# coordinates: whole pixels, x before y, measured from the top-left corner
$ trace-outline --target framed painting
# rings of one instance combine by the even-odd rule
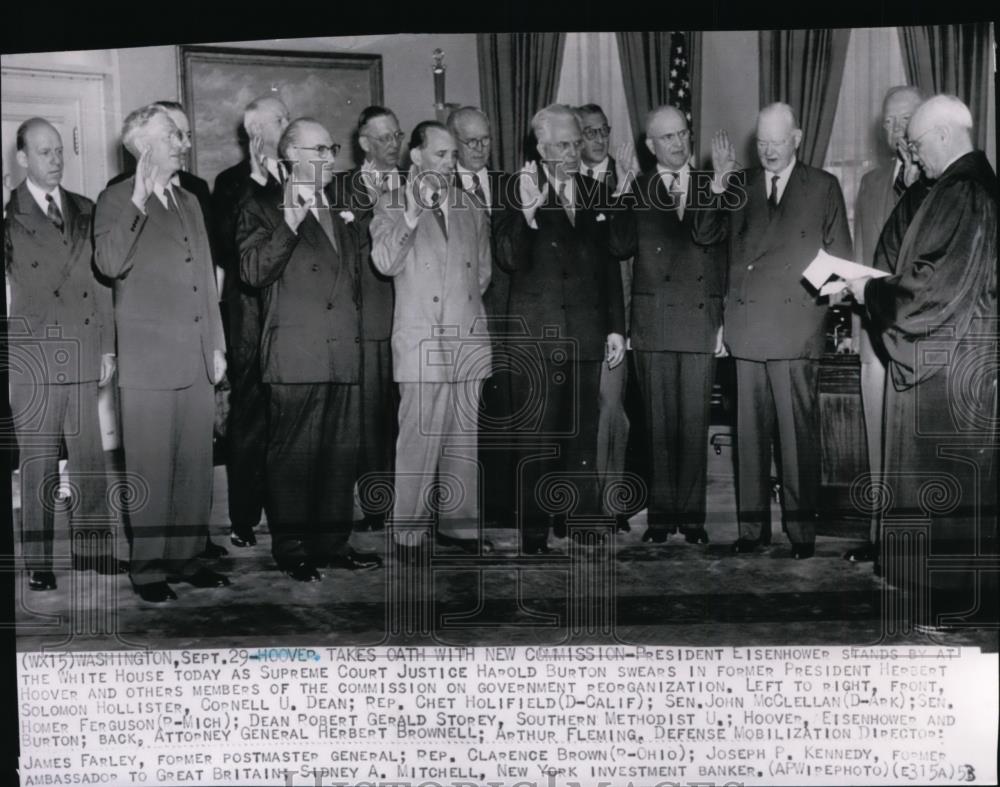
[[[359,112],[368,105],[381,103],[383,92],[381,55],[372,55],[263,50],[181,45],[179,58],[184,105],[188,110],[192,126],[191,166],[194,172],[212,184],[219,173],[243,159],[246,154],[246,136],[242,126],[243,109],[254,98],[270,94],[280,97],[289,109],[292,118],[304,116],[315,117],[327,127],[334,141],[342,145],[336,169],[349,169],[354,163],[356,144],[353,138]]]

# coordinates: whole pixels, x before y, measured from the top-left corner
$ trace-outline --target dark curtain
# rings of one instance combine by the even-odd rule
[[[632,127],[641,164],[649,164],[642,158],[649,155],[643,143],[645,119],[649,111],[656,107],[670,103],[668,82],[671,65],[671,31],[657,31],[653,32],[620,32],[616,33],[625,84],[625,92]],[[700,83],[701,72],[700,63],[701,31],[685,31],[688,66],[692,95],[691,111],[692,121],[692,143],[696,149],[701,108]]]
[[[991,57],[992,43],[989,23],[975,24],[899,27],[901,45],[909,82],[919,87],[927,94],[945,93],[955,95],[969,106],[974,120],[974,140],[978,149],[985,149],[987,143],[988,123],[988,91],[992,89]]]
[[[565,37],[563,33],[489,33],[477,35],[480,85],[483,110],[491,119],[494,165],[505,171],[516,171],[522,167],[527,157],[534,155],[534,151],[527,149],[531,119],[535,112],[554,101],[559,80]]]
[[[796,113],[804,136],[797,155],[804,162],[815,167],[822,167],[832,131],[850,37],[850,29],[820,29],[816,30],[781,30],[760,32],[760,101],[762,107],[778,100],[788,103]]]

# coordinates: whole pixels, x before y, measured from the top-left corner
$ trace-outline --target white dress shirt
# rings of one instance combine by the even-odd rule
[[[30,193],[40,208],[43,214],[47,216],[48,206],[47,195],[51,193],[53,201],[59,209],[61,213],[64,217],[65,213],[61,196],[61,190],[58,185],[48,192],[37,186],[30,178],[26,178],[25,182]]]
[[[689,163],[685,163],[678,171],[670,170],[657,162],[657,170],[661,177],[665,186],[678,196],[677,212],[679,217],[682,218],[687,200],[687,196],[690,183],[690,167]],[[671,181],[674,181],[672,185],[671,190]],[[677,175],[676,179],[672,176]]]
[[[796,164],[797,159],[793,156],[790,164],[780,172],[776,173],[765,171],[765,198],[769,198],[771,193],[772,185],[772,180],[775,174],[778,176],[776,201],[779,205],[788,182],[790,175]]]
[[[273,158],[269,156],[263,156],[263,162],[265,170],[279,183],[283,181],[277,161]],[[267,183],[267,178],[258,174],[251,170],[251,178],[260,185],[264,187]]]
[[[604,181],[610,165],[610,157],[606,156],[601,162],[595,165],[585,165],[581,160],[581,171],[584,175],[603,182]]]
[[[486,167],[481,168],[479,171],[474,173],[459,164],[457,167],[457,171],[461,180],[462,189],[474,194],[475,188],[475,184],[473,180],[473,175],[478,176],[480,187],[485,197],[487,207],[491,212],[493,203],[489,180],[488,171]]]

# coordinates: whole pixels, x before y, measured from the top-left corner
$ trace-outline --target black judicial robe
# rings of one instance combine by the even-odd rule
[[[997,571],[978,571],[996,559],[997,513],[997,246],[997,179],[985,156],[976,150],[951,163],[922,200],[904,199],[883,234],[878,254],[891,257],[898,242],[892,277],[870,280],[865,293],[866,308],[873,323],[881,328],[882,347],[888,356],[885,429],[883,534],[889,540],[886,572],[916,570],[915,581],[922,593],[930,592],[930,623],[960,623],[995,616]]]

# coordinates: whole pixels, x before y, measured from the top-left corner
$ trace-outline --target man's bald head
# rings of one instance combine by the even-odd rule
[[[895,151],[904,137],[911,118],[917,107],[924,99],[922,92],[917,87],[904,85],[890,88],[884,97],[882,119],[886,142],[891,150]]]
[[[646,139],[646,146],[660,165],[674,171],[680,170],[688,161],[691,155],[690,134],[686,115],[674,106],[665,105],[652,110],[647,117],[645,125]]]
[[[793,161],[802,136],[793,110],[787,103],[775,102],[761,109],[758,116],[756,134],[757,149],[761,165],[767,171],[776,174],[787,168]]]
[[[911,151],[928,177],[933,179],[939,177],[953,161],[974,149],[972,141],[973,120],[969,108],[957,96],[941,94],[929,98],[918,107],[910,122],[907,134]]]
[[[251,101],[245,108],[243,118],[244,127],[249,137],[257,137],[261,139],[263,144],[263,153],[275,158],[279,139],[289,123],[290,115],[289,110],[281,99],[275,96],[265,95]]]
[[[49,192],[60,184],[63,173],[63,150],[61,138],[56,128],[44,118],[34,117],[23,122],[16,131],[16,157],[19,164],[27,170],[27,176],[37,187]]]

